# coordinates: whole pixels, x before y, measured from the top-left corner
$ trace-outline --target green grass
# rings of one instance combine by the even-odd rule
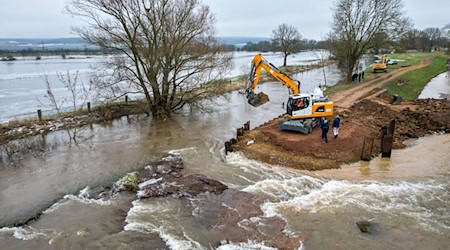
[[[385,86],[388,91],[393,94],[398,94],[405,99],[416,99],[419,95],[428,82],[434,77],[443,72],[447,71],[447,56],[440,54],[432,59],[431,64],[423,68],[409,72],[396,79],[389,81]]]
[[[388,65],[387,72],[391,72],[395,70],[403,67],[407,67],[419,64],[425,58],[434,55],[431,53],[426,53],[422,52],[420,53],[407,53],[389,54],[388,57],[390,59],[394,59],[399,60],[397,65]],[[334,86],[329,87],[325,90],[325,94],[328,95],[338,92],[353,88],[359,85],[360,83],[347,82],[344,80]],[[370,66],[369,68],[365,69],[364,74],[364,79],[361,83],[367,82],[380,77],[386,74],[381,72],[375,74]]]

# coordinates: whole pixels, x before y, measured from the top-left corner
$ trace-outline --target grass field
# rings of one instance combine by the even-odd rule
[[[405,99],[416,99],[419,95],[428,82],[434,77],[443,72],[447,71],[447,56],[440,54],[432,59],[431,63],[427,66],[423,68],[409,72],[396,79],[389,81],[385,86],[388,91],[393,94],[398,94]]]
[[[387,72],[391,72],[399,68],[413,66],[418,64],[427,57],[431,57],[436,56],[436,54],[430,53],[420,53],[409,53],[389,54],[388,57],[390,59],[396,59],[399,63],[395,65],[389,65],[387,71]],[[357,83],[347,82],[344,80],[334,86],[330,87],[325,90],[325,94],[328,95],[334,93],[352,88],[359,85]],[[374,73],[371,67],[364,70],[364,80],[360,83],[363,83],[380,77],[384,75],[384,72]]]

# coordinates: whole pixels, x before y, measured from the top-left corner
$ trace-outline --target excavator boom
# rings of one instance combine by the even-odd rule
[[[287,112],[286,118],[289,120],[281,122],[278,127],[282,130],[287,130],[296,131],[307,134],[312,131],[312,128],[318,124],[319,118],[329,116],[333,114],[333,102],[326,97],[323,97],[323,91],[321,96],[314,96],[310,94],[301,94],[299,90],[300,88],[300,82],[292,79],[272,64],[268,62],[258,53],[253,59],[251,65],[251,70],[246,91],[249,104],[256,107],[265,103],[269,100],[268,96],[262,92],[256,94],[255,91],[260,79],[261,71],[263,68],[272,76],[292,91],[286,104]]]
[[[299,94],[299,87],[300,83],[292,79],[284,73],[280,71],[277,67],[272,64],[264,59],[261,54],[257,54],[253,59],[251,63],[251,69],[248,81],[247,96],[249,104],[256,107],[261,105],[269,101],[268,96],[262,92],[256,94],[255,91],[260,79],[261,73],[261,69],[265,68],[264,69],[271,75],[286,86],[291,89],[293,95]]]

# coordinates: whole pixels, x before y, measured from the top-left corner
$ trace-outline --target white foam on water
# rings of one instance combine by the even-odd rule
[[[46,239],[51,238],[56,236],[56,232],[53,230],[48,229],[44,230],[39,230],[29,226],[26,226],[22,227],[8,227],[0,228],[0,234],[3,234],[8,236],[12,236],[17,239],[27,241],[25,240],[42,239]]]
[[[189,148],[174,149],[169,151],[168,153],[174,155],[181,155],[187,153],[191,153],[198,154],[197,148],[195,147],[187,147]],[[167,158],[167,157],[163,159],[163,160]]]
[[[232,243],[224,244],[218,247],[217,250],[275,250],[278,248],[269,247],[265,245],[263,244],[265,243],[259,243],[254,241],[250,241],[250,239],[248,242],[238,243]]]
[[[302,176],[291,178],[283,180],[279,180],[269,179],[260,181],[243,189],[242,191],[246,192],[259,194],[267,197],[273,200],[284,200],[291,199],[299,195],[304,195],[309,193],[322,187],[325,182],[316,178],[304,175]]]
[[[415,220],[425,229],[438,232],[442,229],[450,229],[450,222],[448,217],[448,213],[444,212],[448,208],[447,204],[450,196],[446,191],[449,188],[441,184],[433,182],[417,183],[401,182],[389,184],[373,181],[369,181],[354,183],[347,181],[340,181],[332,180],[307,192],[299,192],[296,196],[286,200],[265,202],[262,206],[265,217],[278,216],[283,217],[285,211],[292,211],[316,213],[322,210],[328,211],[347,206],[356,206],[371,212],[380,213],[396,214],[400,216],[405,216]],[[278,188],[285,188],[285,183],[281,183]],[[249,188],[250,192],[254,191]]]
[[[48,214],[53,212],[60,208],[66,201],[67,200],[62,199],[55,203],[50,207],[43,211],[43,214]]]
[[[110,200],[96,199],[90,199],[70,194],[68,195],[66,195],[62,198],[85,204],[93,204],[103,206],[108,206],[113,204],[114,203]]]
[[[238,152],[232,152],[227,155],[225,159],[228,164],[236,166],[240,168],[244,172],[253,174],[258,176],[262,179],[276,179],[280,180],[294,177],[300,174],[296,172],[283,167],[275,166],[267,164],[246,158],[242,153]]]
[[[41,213],[46,214],[52,213],[64,205],[67,201],[68,200],[70,200],[78,202],[85,204],[95,204],[104,206],[111,205],[113,201],[109,200],[105,200],[99,199],[98,200],[94,199],[90,199],[88,198],[90,194],[89,195],[90,187],[88,186],[87,185],[84,189],[80,190],[78,196],[72,195],[73,194],[66,195],[60,200],[52,205],[52,206],[48,208]]]
[[[171,210],[168,204],[169,203],[151,202],[146,201],[136,200],[132,202],[133,207],[128,211],[125,221],[127,224],[124,228],[125,231],[135,231],[143,233],[154,233],[158,232],[159,226],[152,223],[147,220],[141,219],[144,216],[151,216],[153,215],[157,217],[162,214],[170,214]]]
[[[207,249],[199,243],[191,238],[183,231],[177,233],[173,233],[180,230],[177,228],[173,228],[165,222],[166,217],[176,213],[172,207],[171,207],[169,202],[151,202],[147,200],[142,201],[140,200],[136,200],[132,202],[133,206],[129,211],[126,217],[125,222],[128,224],[124,226],[124,231],[133,231],[146,234],[151,233],[157,233],[170,249],[178,250],[179,249]]]
[[[191,249],[200,250],[204,249],[206,250],[207,248],[202,246],[200,243],[194,240],[187,236],[187,235],[184,231],[183,233],[183,237],[178,236],[168,233],[167,233],[165,229],[161,227],[158,233],[163,240],[170,249],[175,250],[180,250]]]
[[[79,191],[79,195],[78,196],[82,198],[88,198],[89,196],[90,187],[88,186],[85,187],[85,188]]]

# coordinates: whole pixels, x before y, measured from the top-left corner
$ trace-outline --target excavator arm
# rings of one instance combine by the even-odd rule
[[[269,62],[264,59],[261,54],[257,54],[253,59],[251,63],[251,69],[249,77],[247,83],[247,87],[246,91],[249,104],[254,106],[258,106],[263,104],[269,100],[266,94],[262,92],[256,94],[255,91],[260,79],[261,74],[261,70],[264,68],[267,72],[281,83],[287,87],[291,90],[293,95],[299,94],[300,82],[292,79],[289,76],[282,72],[275,66]]]
[[[253,106],[258,106],[268,101],[269,101],[268,96],[262,92],[256,94],[255,91],[260,79],[262,69],[264,68],[267,72],[281,83],[290,89],[292,93],[289,98],[286,104],[286,120],[279,123],[277,128],[284,130],[296,131],[307,134],[311,132],[314,126],[317,126],[320,117],[325,117],[333,115],[333,102],[327,97],[314,97],[310,94],[300,94],[300,82],[292,79],[272,64],[268,62],[258,53],[253,59],[251,65],[251,71],[248,79],[246,92],[247,94],[248,103]]]

